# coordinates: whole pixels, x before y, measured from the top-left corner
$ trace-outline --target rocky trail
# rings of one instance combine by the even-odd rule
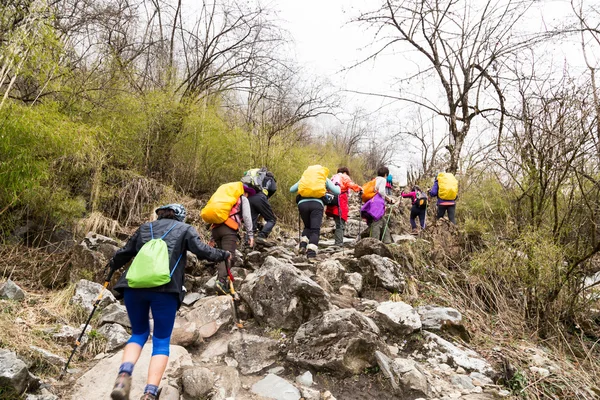
[[[251,251],[238,253],[233,273],[236,287],[242,299],[238,312],[245,325],[241,330],[234,323],[231,296],[215,296],[215,270],[190,257],[186,286],[187,294],[176,320],[168,369],[163,379],[161,400],[226,399],[330,400],[379,399],[494,399],[510,396],[510,391],[494,383],[500,374],[493,360],[488,360],[468,346],[470,334],[458,309],[431,304],[409,295],[408,257],[392,257],[392,250],[397,244],[387,246],[374,239],[350,240],[344,248],[334,247],[324,239],[317,263],[310,263],[296,254],[297,240],[281,237]],[[42,382],[28,372],[27,365],[11,351],[0,350],[0,381],[18,393],[28,390],[27,400],[78,399],[108,399],[121,357],[121,349],[128,338],[129,322],[125,308],[107,291],[85,340],[91,335],[103,335],[103,347],[91,362],[76,365],[63,381],[48,379]],[[88,234],[79,251],[99,263],[115,250],[118,243],[100,235]],[[102,285],[80,279],[71,302],[89,311]],[[152,346],[146,345],[134,372],[132,400],[141,396]],[[50,333],[57,342],[73,343],[81,327],[63,326]],[[556,367],[542,355],[537,354],[537,374],[543,376]],[[1,287],[3,295],[18,299],[20,289],[10,282]],[[40,348],[40,355],[62,366],[65,359]],[[396,243],[416,243],[424,239],[395,234]],[[358,220],[349,224],[347,236],[354,237],[358,234]]]

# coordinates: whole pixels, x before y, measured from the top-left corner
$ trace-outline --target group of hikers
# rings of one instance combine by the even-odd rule
[[[210,225],[211,239],[205,244],[194,227],[185,223],[186,210],[182,204],[169,204],[156,209],[157,220],[142,224],[123,248],[118,250],[110,261],[111,274],[133,261],[113,288],[123,298],[131,324],[132,334],[125,347],[121,363],[111,396],[113,400],[129,399],[133,369],[150,334],[150,310],[153,318],[152,352],[145,389],[141,400],[155,400],[159,394],[159,385],[168,362],[170,339],[176,315],[185,295],[184,274],[188,250],[200,259],[218,263],[216,289],[223,294],[234,294],[231,269],[243,225],[248,246],[265,243],[277,221],[269,201],[278,188],[273,174],[265,168],[255,168],[245,172],[240,181],[221,185],[200,212],[202,219]],[[304,225],[299,242],[299,254],[306,254],[307,261],[314,262],[317,256],[321,225],[324,213],[335,220],[335,245],[342,246],[349,212],[349,192],[354,191],[362,198],[361,216],[369,226],[371,236],[390,244],[389,213],[386,220],[386,205],[393,207],[398,201],[392,197],[393,183],[388,167],[380,167],[375,178],[361,187],[352,181],[348,167],[339,167],[336,174],[329,178],[329,169],[320,165],[313,165],[306,169],[298,182],[289,189],[295,194],[300,218]],[[454,224],[454,210],[458,187],[453,175],[440,173],[428,193],[422,192],[418,186],[413,186],[411,191],[400,195],[412,201],[410,219],[413,232],[418,231],[415,219],[419,218],[421,229],[425,229],[425,218],[428,196],[438,196],[438,219],[446,213]],[[265,224],[260,228],[257,222],[262,215]]]

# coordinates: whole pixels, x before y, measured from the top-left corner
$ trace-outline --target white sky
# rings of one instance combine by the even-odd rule
[[[397,78],[406,75],[406,71],[414,66],[406,65],[413,61],[412,53],[406,53],[409,57],[391,55],[380,57],[374,62],[367,63],[350,71],[339,72],[369,54],[369,49],[363,49],[371,40],[372,33],[368,33],[358,24],[349,22],[359,11],[380,4],[377,0],[275,0],[268,5],[277,10],[283,28],[289,31],[294,41],[297,61],[313,74],[328,78],[332,84],[341,89],[385,93],[398,93],[398,86],[393,84]],[[538,2],[518,28],[537,31],[557,25],[565,16],[572,14],[569,0],[543,0]],[[414,113],[414,107],[407,104],[396,104],[382,108],[390,101],[368,96],[346,93],[345,111],[349,113],[358,106],[377,112],[378,118],[384,119],[400,117],[408,112]],[[568,41],[548,45],[540,51],[546,54],[551,53],[554,62],[581,65],[580,42],[575,38]],[[406,157],[406,154],[398,153],[393,161],[402,167],[392,171],[397,179],[405,181],[405,168],[416,161],[414,157]],[[443,123],[436,123],[436,127],[447,129]]]

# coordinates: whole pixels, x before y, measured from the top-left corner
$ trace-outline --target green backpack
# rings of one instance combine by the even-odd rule
[[[179,257],[172,271],[170,271],[169,264],[169,255],[166,242],[162,239],[176,226],[175,222],[162,237],[155,239],[153,233],[152,224],[150,224],[150,230],[152,239],[144,244],[141,248],[127,272],[126,277],[129,288],[151,288],[163,285],[170,282],[172,276],[175,271],[183,253]]]

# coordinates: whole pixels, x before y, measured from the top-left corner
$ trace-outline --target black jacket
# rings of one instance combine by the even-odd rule
[[[116,270],[121,268],[134,257],[145,243],[151,240],[150,224],[152,224],[154,238],[160,238],[175,224],[174,228],[162,239],[166,242],[170,258],[170,267],[172,271],[181,254],[180,260],[170,282],[164,285],[150,289],[156,291],[177,293],[181,296],[183,292],[184,274],[188,249],[199,258],[216,262],[225,260],[229,253],[223,250],[213,248],[202,242],[195,228],[190,225],[171,219],[162,219],[141,225],[124,247],[117,251],[111,261],[111,268]],[[113,288],[121,294],[128,286],[125,272]]]

